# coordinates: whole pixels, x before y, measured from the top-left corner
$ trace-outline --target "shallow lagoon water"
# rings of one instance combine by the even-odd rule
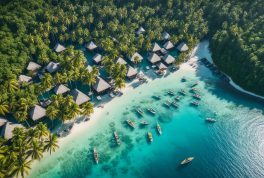
[[[264,132],[264,124],[263,105],[243,97],[236,93],[230,92],[220,80],[207,72],[200,72],[208,69],[199,70],[194,72],[188,70],[173,74],[161,79],[157,79],[134,89],[128,90],[123,96],[112,102],[111,107],[105,108],[93,126],[74,137],[64,141],[58,151],[40,161],[35,163],[29,177],[36,178],[93,177],[95,178],[122,177],[169,177],[183,177],[187,178],[200,177],[242,178],[247,177],[264,177],[264,142],[263,138]],[[166,94],[170,88],[176,93],[181,89],[185,89],[187,95],[178,102],[179,108],[167,108],[162,104],[167,100],[173,101],[173,97]],[[192,94],[189,90],[191,85],[199,80],[197,88],[202,97],[200,104],[197,108],[190,105],[193,100]],[[98,149],[101,164],[96,165],[93,160],[92,151],[93,146]],[[179,166],[180,161],[189,156],[195,157],[192,163],[184,167]],[[118,132],[121,139],[121,146],[116,146],[113,134],[114,129]],[[136,121],[136,126],[134,130],[128,127],[124,120],[129,119]],[[206,117],[213,117],[217,119],[217,123],[209,124],[204,121]],[[158,113],[154,116],[145,111],[149,106],[156,109]],[[140,117],[134,110],[139,107],[145,110],[144,116]],[[163,133],[160,137],[157,133],[156,126],[157,121],[161,125]],[[150,125],[142,128],[138,124],[143,119],[149,121]],[[154,141],[149,145],[147,135],[148,130],[152,132]],[[162,100],[154,100],[153,95],[162,95]],[[187,78],[187,82],[180,82],[183,75]]]

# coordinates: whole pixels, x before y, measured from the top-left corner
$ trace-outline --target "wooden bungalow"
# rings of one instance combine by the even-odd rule
[[[92,58],[93,60],[96,64],[100,64],[102,62],[103,58],[101,54],[98,53]]]
[[[119,57],[118,57],[116,61],[116,63],[117,63],[121,64],[126,65],[127,63],[123,58]]]
[[[174,63],[175,62],[175,58],[169,54],[166,55],[162,57],[164,58],[162,58],[164,62],[168,65],[170,65]]]
[[[53,90],[55,94],[65,94],[69,92],[71,90],[69,88],[62,84],[60,84],[56,86]]]
[[[141,61],[143,60],[143,57],[137,52],[135,53],[130,57],[129,58],[130,61],[134,63],[135,63],[135,58],[138,58],[140,62]]]
[[[32,81],[32,77],[24,75],[19,75],[19,82],[22,82],[20,83],[24,82],[28,83]]]
[[[97,47],[97,45],[92,41],[90,41],[86,46],[87,49],[91,51],[95,50]]]
[[[77,89],[75,89],[71,91],[71,94],[73,97],[74,102],[78,105],[82,105],[84,103],[89,101],[90,99],[89,97],[82,92]]]
[[[34,72],[41,68],[41,65],[38,64],[34,62],[30,61],[26,69],[29,71]]]
[[[170,50],[174,48],[174,46],[172,42],[171,41],[167,41],[163,46],[166,50]]]
[[[53,73],[58,71],[59,69],[59,63],[52,62],[48,62],[50,63],[44,68],[50,73]]]
[[[131,79],[136,77],[138,73],[136,69],[130,66],[128,66],[128,68],[126,76],[128,79]]]
[[[1,131],[1,136],[7,140],[11,139],[13,136],[13,131],[16,127],[23,128],[24,128],[23,125],[9,122],[6,122],[3,126],[2,130]]]
[[[57,43],[54,48],[55,52],[59,53],[67,49],[62,45],[58,43]]]
[[[106,92],[111,89],[110,83],[109,85],[105,80],[100,77],[97,77],[96,82],[93,86],[93,90],[98,94],[101,94]]]
[[[159,44],[155,42],[152,44],[152,48],[151,51],[154,52],[159,52],[161,49],[162,48],[158,45]]]
[[[34,121],[37,121],[42,118],[46,116],[46,109],[38,105],[36,105],[30,110],[30,114],[29,114],[31,119]]]
[[[162,39],[164,40],[168,40],[170,38],[170,34],[165,31],[165,32],[162,33]]]
[[[184,52],[188,50],[189,49],[186,43],[183,42],[181,43],[177,46],[177,48],[180,52]]]
[[[157,63],[157,62],[161,61],[161,60],[160,56],[155,53],[152,53],[148,58],[149,62],[153,64]]]

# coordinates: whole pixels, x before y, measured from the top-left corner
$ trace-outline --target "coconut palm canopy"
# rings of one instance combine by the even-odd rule
[[[156,42],[152,44],[152,52],[156,52],[161,50],[161,48]]]
[[[86,95],[77,89],[75,89],[71,91],[71,95],[73,96],[73,99],[77,105],[80,105],[90,100],[90,98]]]
[[[102,60],[102,55],[98,53],[93,57],[93,61],[96,63],[100,63]]]
[[[98,93],[104,92],[104,91],[108,90],[111,86],[104,80],[100,77],[97,77],[96,82],[93,86],[93,89]]]
[[[165,31],[165,32],[162,33],[162,39],[164,40],[168,40],[170,38],[170,34]]]
[[[45,109],[42,107],[38,105],[35,105],[30,111],[30,118],[34,121],[38,120],[46,116],[46,109]]]
[[[40,68],[42,67],[38,64],[34,62],[30,61],[27,67],[27,70],[30,71],[35,71],[39,69]]]
[[[149,61],[153,64],[158,62],[162,60],[161,59],[156,53],[152,53],[148,58]]]
[[[6,122],[3,127],[1,132],[1,136],[8,140],[12,138],[13,134],[13,130],[17,127],[23,128],[24,127],[20,124],[17,124],[9,122]]]
[[[162,58],[166,64],[170,64],[174,63],[175,59],[174,57],[169,54],[166,55]]]
[[[4,118],[0,117],[0,126],[1,128],[4,124],[5,126],[5,123],[8,121]]]
[[[96,49],[97,47],[97,45],[92,41],[90,41],[86,46],[87,49],[92,50]]]
[[[136,34],[139,35],[145,32],[145,30],[142,26],[137,30]]]
[[[168,68],[161,62],[157,65],[159,69],[160,70],[164,70]]]
[[[187,51],[189,49],[186,43],[182,42],[183,43],[180,43],[177,47],[178,50],[182,52]]]
[[[22,82],[30,82],[32,79],[33,78],[25,75],[19,75],[19,81]]]
[[[57,43],[54,48],[55,52],[59,53],[65,50],[66,48],[62,45],[58,43]]]
[[[63,94],[69,91],[70,91],[70,89],[64,85],[62,84],[59,85],[54,88],[54,93],[57,94]]]
[[[172,42],[170,41],[168,41],[162,46],[167,50],[174,48],[174,46]]]
[[[59,71],[59,63],[52,62],[48,62],[50,63],[46,66],[46,70],[50,73],[53,73],[57,71],[58,69]]]
[[[136,69],[130,66],[129,65],[126,76],[129,78],[134,76],[138,74],[136,73],[138,73]]]
[[[118,57],[116,61],[116,63],[120,63],[121,64],[126,65],[127,63],[123,58],[119,57]]]
[[[138,57],[139,61],[142,61],[143,59],[143,58],[140,54],[136,52],[137,53],[135,53],[129,58],[131,62],[134,62],[136,57]]]

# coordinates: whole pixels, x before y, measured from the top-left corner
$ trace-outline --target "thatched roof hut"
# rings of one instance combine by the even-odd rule
[[[189,49],[186,43],[183,42],[181,43],[177,46],[177,48],[180,52],[184,52],[188,50]]]
[[[154,42],[152,45],[152,47],[151,51],[153,52],[157,52],[161,50],[161,47],[157,44],[159,43]]]
[[[17,124],[9,122],[6,122],[3,127],[1,132],[1,136],[8,140],[12,138],[13,134],[13,132],[12,134],[13,130],[17,127],[22,128],[24,127],[20,124]]]
[[[97,48],[97,45],[92,41],[90,41],[86,46],[87,49],[91,51]]]
[[[93,86],[93,88],[97,93],[101,93],[105,92],[111,88],[110,84],[108,84],[105,80],[100,77],[97,77],[96,82]]]
[[[166,55],[162,58],[166,64],[170,65],[170,64],[174,63],[175,59],[174,57],[169,54]]]
[[[38,105],[35,105],[30,111],[30,118],[34,121],[36,121],[46,116],[46,109],[45,109],[42,107]]]
[[[59,63],[51,62],[49,62],[49,63],[46,67],[45,69],[50,73],[53,73],[59,70]]]
[[[102,55],[98,53],[93,57],[93,61],[97,64],[99,64],[103,59]]]
[[[62,84],[60,84],[56,86],[53,90],[55,94],[63,94],[68,92],[71,90],[69,88]]]
[[[135,62],[135,58],[138,57],[139,61],[142,61],[143,59],[143,57],[137,52],[135,53],[130,57],[129,58],[130,61],[134,63]]]
[[[118,57],[116,61],[116,63],[120,63],[121,64],[126,65],[127,63],[123,58],[119,57]]]
[[[153,64],[157,63],[157,62],[161,61],[161,60],[160,56],[155,53],[152,53],[148,58],[149,61]]]
[[[77,89],[75,89],[71,91],[71,95],[73,96],[73,99],[77,105],[80,105],[90,100],[90,98],[86,95]]]
[[[29,71],[35,71],[39,69],[40,67],[41,69],[41,65],[38,64],[34,62],[30,61],[26,69]]]
[[[27,82],[27,83],[31,81],[32,79],[32,77],[24,75],[19,75],[19,82]]]
[[[4,126],[7,121],[5,118],[1,117],[0,118],[0,127]]]
[[[134,78],[137,74],[138,73],[136,69],[130,66],[128,66],[128,68],[126,76],[128,78]]]
[[[165,32],[162,33],[162,39],[164,40],[168,40],[170,38],[170,34],[165,31]]]
[[[66,48],[62,45],[58,43],[57,43],[54,48],[55,52],[59,53],[65,50]]]
[[[157,66],[159,70],[162,70],[160,71],[165,70],[167,69],[167,68],[161,61]]]
[[[171,41],[167,41],[163,46],[166,50],[170,50],[170,49],[174,48],[174,46],[172,42]]]
[[[144,33],[145,31],[145,30],[142,26],[137,30],[136,34],[139,35]]]

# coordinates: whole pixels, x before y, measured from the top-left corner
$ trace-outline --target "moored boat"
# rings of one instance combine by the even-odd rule
[[[182,77],[181,81],[184,82],[187,80],[185,77]]]
[[[178,108],[179,107],[177,103],[175,101],[170,104],[176,108]]]
[[[151,132],[148,132],[147,135],[150,142],[153,142],[153,138]]]
[[[150,124],[146,121],[141,121],[140,124],[146,126],[144,125],[148,125]]]
[[[171,102],[170,101],[166,101],[164,104],[165,106],[169,108],[171,104]]]
[[[216,119],[212,118],[206,118],[206,122],[212,123],[216,122]]]
[[[114,133],[114,135],[117,145],[120,145],[121,143],[119,136],[116,130]]]
[[[193,101],[192,100],[191,105],[195,106],[199,106],[199,103],[197,101]]]
[[[192,88],[198,85],[198,82],[196,82],[190,86],[192,87]]]
[[[185,95],[186,95],[186,93],[182,88],[179,92],[180,94]]]
[[[180,99],[180,96],[176,96],[175,99],[177,101],[181,100]]]
[[[132,128],[136,128],[135,127],[134,121],[133,123],[132,121],[128,119],[127,121],[126,119],[127,124]]]
[[[154,95],[153,97],[158,100],[162,99],[160,98],[162,97],[158,95]]]
[[[138,109],[136,110],[138,114],[143,115],[144,113],[142,109]]]
[[[97,165],[99,162],[99,155],[95,147],[93,149],[93,153],[94,159]]]
[[[167,93],[172,96],[174,95],[174,92],[171,90],[170,89]]]
[[[195,157],[189,157],[185,159],[179,164],[184,165],[190,163],[194,158]]]
[[[196,99],[200,100],[201,98],[202,97],[198,94],[197,93],[193,94],[193,97]]]
[[[194,88],[191,88],[192,93],[193,92],[197,92],[197,89],[193,87]]]
[[[156,126],[156,127],[159,134],[160,135],[162,135],[162,131],[160,126],[158,122]]]
[[[146,109],[151,113],[155,115],[156,113],[155,109],[151,108]]]

